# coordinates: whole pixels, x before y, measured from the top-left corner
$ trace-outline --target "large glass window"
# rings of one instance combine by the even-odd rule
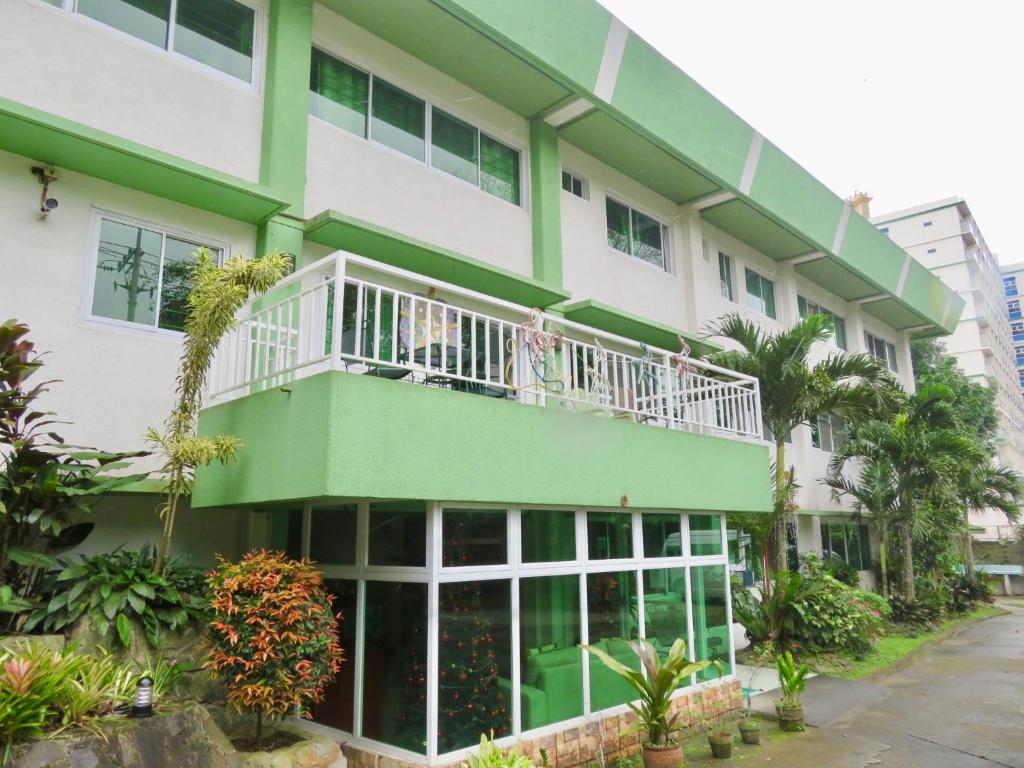
[[[154,45],[173,50],[206,65],[248,82],[252,81],[256,13],[254,9],[235,0],[79,0],[77,7],[78,12]],[[172,15],[174,19],[173,40],[169,32]]]
[[[722,542],[720,516],[711,514],[698,514],[690,513],[688,517],[691,555],[699,556],[722,555]]]
[[[510,580],[503,580],[442,583],[439,587],[438,692],[439,754],[479,744],[481,733],[493,734],[496,739],[511,733],[511,609]]]
[[[576,559],[575,522],[575,511],[540,510],[528,509],[521,512],[521,525],[522,559],[524,563],[571,561]]]
[[[493,510],[445,509],[442,518],[443,529],[442,536],[442,565],[450,567],[503,564],[507,562],[507,519],[505,510]]]
[[[173,46],[176,51],[205,64],[242,80],[251,81],[255,22],[255,10],[234,0],[177,0]]]
[[[301,559],[303,555],[302,531],[303,509],[291,509],[289,510],[274,510],[264,514],[266,523],[265,538],[267,548],[273,551],[284,552],[286,556],[295,559]]]
[[[357,592],[357,580],[325,579],[325,587],[334,599],[332,610],[339,618],[339,640],[344,656],[344,661],[339,672],[331,683],[326,687],[323,701],[313,706],[313,715],[316,722],[352,733],[354,726],[353,708],[354,696]]]
[[[517,205],[520,203],[520,165],[519,152],[482,133],[480,139],[481,172],[480,181],[481,189],[502,199]]]
[[[420,502],[405,502],[403,503],[374,503],[370,505],[369,516],[369,538],[368,561],[370,565],[395,566],[417,566],[422,567],[426,565],[426,506]]]
[[[747,297],[747,304],[752,309],[771,318],[777,318],[775,301],[774,282],[747,268],[745,274]]]
[[[821,526],[822,548],[826,560],[831,559],[842,561],[857,570],[871,570],[872,564],[868,526],[850,523],[835,523],[823,522]]]
[[[427,584],[368,581],[366,588],[364,659],[362,705],[362,736],[421,754],[426,752],[427,636]]]
[[[311,510],[311,528],[309,558],[316,563],[354,565],[356,558],[356,531],[357,509],[355,504],[315,507]]]
[[[691,568],[691,613],[694,626],[694,659],[719,661],[723,666],[721,672],[711,665],[697,675],[700,681],[710,680],[732,672],[730,664],[730,629],[727,616],[728,595],[727,590],[727,572],[725,564]]]
[[[642,519],[642,529],[644,557],[650,558],[657,557],[680,557],[682,553],[680,518],[679,514],[643,514]]]
[[[579,647],[581,638],[579,577],[574,574],[520,579],[520,616],[521,728],[526,731],[583,715],[582,651]]]
[[[315,48],[312,52],[310,80],[310,114],[315,116],[362,137],[366,138],[369,100],[369,75]]]
[[[409,156],[422,161],[425,160],[425,119],[426,107],[425,102],[377,77],[373,81],[371,137],[376,141]]]
[[[608,243],[611,247],[662,268],[666,269],[665,247],[667,228],[655,219],[610,198],[606,198],[606,222]]]
[[[645,635],[661,652],[666,652],[677,639],[682,639],[689,645],[688,624],[686,599],[686,568],[666,568],[665,569],[645,570],[643,576]]]
[[[149,228],[104,217],[101,221],[93,288],[92,312],[93,316],[175,331],[183,331],[186,316],[191,272],[198,259],[199,244]],[[214,257],[219,257],[220,249],[209,248]]]
[[[637,578],[635,570],[587,574],[588,643],[600,648],[617,660],[633,669],[639,669],[639,659],[624,640],[638,637],[637,606]],[[607,668],[596,656],[589,654],[590,697],[592,710],[603,709],[625,703],[635,698],[635,691],[616,674]]]
[[[885,340],[875,336],[871,333],[865,332],[864,334],[865,344],[867,352],[875,357],[885,364],[890,371],[897,372],[898,368],[896,354],[896,350],[894,344]]]
[[[633,554],[631,519],[631,513],[587,512],[588,556],[592,560],[631,558]]]
[[[798,296],[798,309],[801,320],[813,314],[819,314],[823,315],[827,318],[832,329],[832,335],[834,343],[841,349],[846,350],[847,348],[845,321],[833,312],[814,302],[809,300],[802,296]]]
[[[478,184],[479,162],[479,135],[477,129],[458,119],[434,107],[432,111],[432,141],[431,162],[433,166],[473,184]]]

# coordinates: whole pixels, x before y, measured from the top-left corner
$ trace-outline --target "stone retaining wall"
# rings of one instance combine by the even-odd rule
[[[545,750],[550,768],[575,768],[603,760],[604,765],[611,765],[618,757],[633,757],[641,752],[641,733],[629,730],[637,717],[631,712],[620,715],[602,717],[594,716],[594,722],[576,726],[537,739],[520,741],[519,749],[537,765],[541,765],[541,750]],[[721,722],[737,715],[742,707],[742,690],[740,681],[735,679],[724,683],[712,684],[691,691],[674,700],[672,711],[679,713],[679,724],[685,736],[703,729],[708,724]],[[351,768],[420,768],[420,764],[410,763],[382,755],[364,748],[343,744],[342,748]],[[458,763],[443,768],[458,768]]]

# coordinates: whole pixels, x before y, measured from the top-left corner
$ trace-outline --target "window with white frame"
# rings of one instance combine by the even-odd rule
[[[1018,295],[1018,291],[1016,277],[1011,275],[1011,276],[1003,276],[1004,292],[1005,296],[1009,297]]]
[[[810,423],[812,446],[828,452],[833,452],[837,450],[846,442],[847,436],[846,421],[835,414],[822,414]]]
[[[310,91],[310,114],[363,138],[368,139],[465,181],[501,199],[517,205],[521,204],[521,153],[458,117],[370,73],[357,68],[317,48],[313,48],[311,56]]]
[[[823,315],[827,318],[832,329],[832,335],[834,343],[841,349],[846,350],[847,344],[845,320],[826,308],[816,303],[798,295],[798,307],[799,315],[802,319],[814,314],[819,314]]]
[[[1016,320],[1021,318],[1020,299],[1015,299],[1007,302],[1007,305],[1010,319]]]
[[[339,638],[353,671],[336,679],[313,712],[315,722],[376,743],[373,748],[392,757],[421,756],[439,764],[478,744],[481,732],[509,738],[584,722],[585,716],[629,702],[636,694],[580,644],[592,644],[636,670],[639,662],[622,639],[645,637],[663,652],[678,638],[685,639],[691,658],[720,660],[727,675],[732,669],[728,571],[723,520],[718,514],[574,509],[547,509],[474,505],[377,501],[334,505],[306,504],[300,509],[255,513],[254,530],[264,530],[265,545],[316,560],[343,616]],[[712,667],[686,682],[677,695],[685,695],[685,687],[719,675]]]
[[[747,305],[752,309],[773,319],[777,317],[774,282],[749,268],[745,268],[745,278],[747,298]]]
[[[586,180],[573,172],[565,169],[561,171],[561,181],[563,190],[573,195],[582,199],[589,199],[588,184]]]
[[[735,294],[732,258],[723,252],[719,251],[718,255],[720,283],[720,290],[722,297],[735,302]]]
[[[106,215],[99,217],[94,269],[90,300],[90,313],[93,317],[135,325],[181,332],[184,328],[191,271],[198,260],[198,250],[205,247],[214,259],[220,260],[222,248],[204,244],[201,240],[163,230],[148,224]]]
[[[608,245],[615,249],[663,269],[668,269],[667,249],[668,237],[668,226],[653,218],[609,197],[606,200],[606,220]]]
[[[866,351],[884,363],[891,372],[898,372],[898,367],[896,353],[896,349],[894,344],[865,331],[864,336]]]
[[[255,9],[237,0],[46,0],[52,5],[80,14],[131,36],[182,56],[246,82],[253,82],[256,39],[257,13]]]
[[[872,569],[872,561],[869,535],[867,525],[850,523],[822,522],[820,527],[822,540],[822,551],[826,560],[838,560],[859,571]]]

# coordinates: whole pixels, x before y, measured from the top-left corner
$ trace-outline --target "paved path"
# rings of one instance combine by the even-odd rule
[[[1024,768],[1024,611],[1019,602],[1003,604],[1011,613],[974,624],[956,635],[927,649],[915,662],[901,670],[862,681],[845,681],[821,676],[809,682],[805,700],[808,721],[816,726],[797,736],[778,737],[775,724],[767,724],[763,736],[772,736],[763,747],[745,748],[734,755],[733,763],[744,765],[768,765],[792,768],[861,768],[866,765],[887,768]],[[774,694],[764,694],[753,701],[770,706]],[[703,765],[703,760],[691,760],[691,765]]]

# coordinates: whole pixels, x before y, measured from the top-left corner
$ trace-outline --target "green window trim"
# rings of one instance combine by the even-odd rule
[[[208,68],[249,83],[254,81],[257,10],[239,0],[79,0],[74,8],[75,12],[130,36],[179,55]],[[50,1],[52,5],[66,8],[68,4]]]
[[[324,50],[314,47],[311,53],[309,114],[353,134],[430,166],[517,206],[521,206],[523,190],[523,151],[500,141],[467,121],[373,74],[350,64]]]
[[[669,271],[669,233],[667,225],[654,218],[610,197],[606,197],[606,219],[607,241],[610,247],[666,271]]]
[[[777,319],[775,288],[774,282],[748,267],[745,270],[745,279],[747,298],[747,304],[749,308],[773,319]]]
[[[190,273],[200,248],[208,248],[219,262],[225,247],[203,243],[203,238],[197,238],[126,217],[100,214],[97,225],[98,239],[94,246],[95,259],[93,263],[89,304],[90,318],[102,322],[175,333],[183,333],[190,285]]]

